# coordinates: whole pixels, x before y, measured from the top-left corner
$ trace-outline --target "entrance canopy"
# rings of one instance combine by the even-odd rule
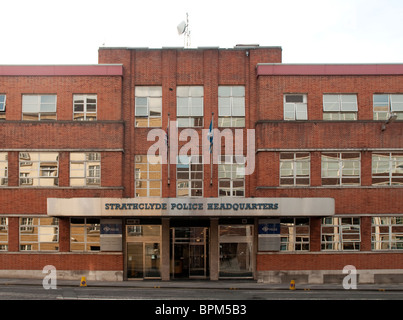
[[[198,198],[136,198],[132,199],[124,198],[71,198],[67,199],[59,198],[47,198],[47,214],[50,216],[113,216],[151,216],[160,217],[203,216],[207,217],[212,216],[300,216],[308,217],[313,216],[329,216],[335,214],[335,202],[333,198]]]

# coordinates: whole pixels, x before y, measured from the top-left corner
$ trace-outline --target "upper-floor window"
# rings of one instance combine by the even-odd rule
[[[357,95],[353,94],[323,94],[323,120],[357,120],[358,107],[357,100]]]
[[[203,127],[203,118],[204,112],[203,108],[204,90],[203,86],[177,86],[177,119],[178,127]]]
[[[135,88],[135,127],[162,127],[162,86],[139,86]]]
[[[0,94],[0,120],[5,120],[6,118],[6,95],[4,94]]]
[[[360,153],[350,153],[322,153],[322,159],[321,163],[322,167],[322,185],[360,185]]]
[[[245,195],[245,156],[226,156],[222,155],[220,164],[218,164],[218,182],[219,196],[242,197]]]
[[[218,91],[218,127],[245,127],[245,86],[219,86]]]
[[[58,164],[59,154],[56,152],[19,152],[19,166],[20,186],[43,186],[50,187],[58,185]]]
[[[373,108],[374,120],[387,120],[391,114],[396,114],[398,120],[403,120],[403,94],[373,94]]]
[[[43,120],[56,120],[56,105],[57,95],[23,95],[22,100],[22,120],[30,120],[34,121]]]
[[[306,120],[308,119],[307,112],[307,95],[305,94],[285,94],[284,97],[284,120]]]
[[[374,152],[372,155],[372,185],[403,185],[403,153],[384,153]]]
[[[0,152],[0,186],[7,186],[8,184],[8,153],[6,152]]]
[[[75,153],[70,153],[70,186],[101,186],[101,153],[94,152],[80,153]]]
[[[86,95],[73,95],[73,120],[89,121],[97,119],[97,95],[93,94]]]
[[[162,175],[162,156],[135,155],[135,197],[161,197]]]
[[[299,153],[280,153],[280,186],[310,186],[310,153],[305,153],[301,152]]]
[[[177,171],[177,197],[203,197],[203,167],[202,160],[201,156],[183,156],[178,156]]]

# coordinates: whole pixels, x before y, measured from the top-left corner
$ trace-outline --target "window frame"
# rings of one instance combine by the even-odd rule
[[[226,86],[222,85],[218,87],[218,127],[245,127],[245,85]],[[234,110],[236,110],[238,102],[241,110],[240,114],[235,114],[238,112]],[[230,112],[224,112],[226,108]],[[228,90],[228,93],[224,92]]]
[[[360,217],[325,217],[321,219],[321,251],[328,251],[332,252],[337,251],[360,251],[361,247],[361,221]],[[348,235],[353,237],[358,235],[358,239],[347,239]],[[329,231],[326,229],[333,230],[334,231]],[[351,232],[344,232],[346,231],[353,231]],[[327,223],[328,220],[331,223]],[[348,246],[352,246],[349,249]]]
[[[246,160],[245,156],[233,155],[235,156],[229,156],[221,155],[220,163],[219,161],[218,166],[218,197],[245,197],[245,166]],[[221,186],[223,182],[229,182],[229,194],[222,194],[221,190],[226,188]],[[238,187],[233,185],[242,182],[242,187]],[[241,194],[237,195],[238,189]],[[236,161],[241,160],[241,164]],[[228,166],[230,170],[225,170]],[[231,174],[228,178],[227,173]]]
[[[291,218],[280,218],[280,251],[285,252],[310,252],[310,217],[303,217],[299,218],[293,217]],[[306,229],[307,227],[307,232],[298,233],[298,229]],[[286,228],[288,231],[287,233],[283,232]],[[305,221],[307,220],[307,223],[301,223]],[[297,240],[301,237],[302,239]],[[289,231],[291,228],[291,232]]]
[[[59,152],[19,152],[19,186],[22,187],[58,187],[59,169]],[[56,161],[41,159],[41,155],[56,155]],[[35,162],[37,165],[37,169],[33,169],[26,172],[22,172],[21,168],[26,167],[33,166]],[[42,184],[43,182],[50,179],[54,179],[53,185]],[[31,155],[37,155],[37,160],[32,160]],[[55,172],[57,175],[46,175],[51,172]],[[38,181],[38,185],[33,184],[36,178]],[[49,163],[56,164],[56,166],[50,166]],[[31,176],[25,174],[31,174],[37,173]],[[42,163],[49,164],[42,166]]]
[[[177,126],[180,128],[185,127],[203,127],[204,111],[204,86],[176,86],[177,116]],[[187,114],[181,114],[182,110],[187,110]],[[200,90],[201,91],[201,95],[197,92]],[[198,110],[195,114],[195,110]],[[196,105],[199,103],[201,105]]]
[[[198,198],[203,197],[204,190],[203,167],[202,156],[182,156],[178,155],[176,167],[176,194],[178,198],[182,197],[186,198],[190,198],[194,197]],[[180,195],[180,190],[187,191],[187,194]],[[200,190],[200,194],[196,194],[199,192]]]
[[[310,186],[311,162],[311,156],[310,152],[281,152],[279,157],[280,159],[280,172],[279,176],[280,181],[279,182],[280,186],[291,186],[295,187],[302,186]],[[304,170],[302,167],[298,168],[300,164],[305,164],[306,162],[308,165],[308,174],[304,175],[298,174],[298,170]],[[288,175],[283,175],[283,171],[287,169],[281,167],[287,164],[287,163],[291,163],[291,168],[287,170],[292,170],[292,176]],[[287,179],[288,180],[293,180],[293,184],[285,183],[283,182]],[[308,179],[308,183],[298,183],[298,181],[303,181]],[[285,156],[288,155],[289,159],[283,158],[282,160],[282,156]],[[292,159],[290,158],[291,154],[293,157]],[[297,156],[300,155],[300,158]]]
[[[301,121],[308,120],[307,96],[306,92],[305,94],[301,93],[285,93],[283,96],[283,117],[285,121]],[[303,97],[302,98],[302,102],[287,102],[287,98],[295,97],[299,96]],[[303,108],[302,109],[304,110],[297,110],[299,109]]]
[[[382,216],[372,217],[371,222],[371,247],[372,251],[384,251],[388,250],[399,251],[403,250],[403,217],[394,217],[390,216],[386,217]]]
[[[403,93],[374,93],[373,96],[373,120],[387,120],[391,114],[396,114],[398,120],[403,120]],[[381,100],[376,101],[376,98],[381,99],[382,96],[387,97],[387,101],[385,100],[381,101]],[[402,105],[397,110],[393,110],[394,108],[394,104],[397,105],[397,104]],[[400,101],[393,102],[394,98],[398,98],[396,97],[400,97]],[[379,110],[375,110],[375,108],[380,108]]]
[[[403,156],[403,152],[378,152],[374,151],[372,154],[371,169],[372,185],[381,186],[403,186]],[[379,164],[383,162],[384,163],[388,162],[388,167],[386,171],[379,173],[377,173],[381,175],[375,176],[376,172],[374,174],[374,168],[379,168]],[[376,165],[375,157],[386,157],[388,158],[383,161],[380,159],[378,160],[378,164]],[[397,170],[399,168],[402,172],[400,175],[394,175],[395,173],[393,169]],[[395,157],[393,156],[402,158],[400,161],[392,158]],[[378,179],[380,182],[374,184],[374,179]],[[401,180],[401,182],[397,181],[393,181],[393,179]]]
[[[74,94],[73,97],[73,120],[76,121],[95,121],[97,120],[97,116],[98,104],[97,94]],[[95,104],[95,111],[88,111],[88,105],[92,105]],[[76,111],[76,106],[82,104],[83,106],[83,110],[81,111]],[[95,99],[95,103],[93,102],[88,102],[89,99]],[[79,115],[82,114],[82,118],[78,117],[75,116]],[[78,102],[81,98],[82,102]]]
[[[338,121],[356,121],[358,118],[358,98],[357,94],[349,93],[327,93],[323,95],[323,120]],[[347,101],[343,102],[343,97],[345,98],[350,97],[354,97],[355,102],[349,102]],[[326,98],[335,97],[334,101],[326,101],[325,102]],[[351,105],[354,107],[347,108],[346,105]],[[352,115],[351,119],[348,117]]]
[[[135,198],[148,197],[162,197],[162,156],[152,156],[157,163],[150,163],[147,155],[135,155],[135,161],[134,165],[135,173]],[[138,193],[138,189],[142,190],[146,190],[146,194],[143,196]],[[146,170],[142,172],[140,170],[142,166],[146,166]],[[154,168],[154,166],[158,166],[158,170],[149,170]],[[158,194],[153,195],[153,191],[158,190]],[[157,174],[157,178],[153,178],[153,174]],[[145,182],[145,188],[141,186]],[[143,173],[145,173],[145,177],[142,177]],[[157,185],[158,183],[158,187],[153,187]],[[144,163],[144,158],[146,160]]]
[[[52,121],[57,120],[57,94],[22,94],[22,121]],[[48,111],[44,111],[40,109],[45,106],[49,107],[49,106],[53,106],[55,110]],[[42,99],[46,100],[45,97],[50,97],[54,98],[54,102],[50,103],[45,101],[42,102]],[[29,105],[32,110],[25,110]],[[26,101],[32,99],[31,103]],[[35,96],[36,100],[37,101],[33,101]],[[27,118],[31,116],[33,118]]]
[[[0,152],[0,187],[4,187],[8,186],[8,152]]]
[[[70,217],[70,252],[100,252],[100,242],[101,234],[100,236],[101,224],[101,218],[93,218],[83,217],[85,218],[77,217]],[[85,232],[81,232],[83,233],[73,232],[73,230],[81,228]],[[74,244],[79,246],[83,246],[83,249],[74,249]],[[89,236],[93,236],[95,241],[89,241]],[[78,236],[83,236],[83,239],[78,239]],[[73,221],[78,222],[73,223]],[[73,226],[75,224],[78,226]],[[94,247],[94,249],[91,248]]]
[[[135,128],[144,127],[162,127],[162,86],[135,86]],[[155,108],[152,106],[155,102],[158,105],[160,116],[153,116],[151,108]],[[141,108],[145,108],[147,112],[143,114],[139,113]],[[140,100],[145,100],[145,105],[140,104]],[[146,125],[140,125],[144,122],[139,119],[146,120]],[[159,119],[159,123],[157,123],[156,119]],[[155,125],[153,124],[155,120]]]
[[[330,187],[333,186],[347,187],[352,186],[361,186],[361,152],[321,152],[321,176],[322,186]],[[336,169],[338,174],[333,176],[331,175],[325,176],[324,174],[325,170],[335,171]],[[345,168],[346,163],[358,163],[358,168],[354,167],[350,168],[351,167]],[[358,175],[346,174],[346,170],[359,171]],[[325,181],[335,179],[336,184],[326,184]],[[359,155],[359,159],[351,158],[347,158],[347,155]],[[333,163],[337,163],[338,164],[337,168],[331,168],[329,165]],[[348,180],[353,180],[358,178],[358,182],[347,183]],[[332,160],[324,161],[325,157],[326,157],[338,160]],[[331,157],[328,155],[336,155],[337,153],[337,157]],[[327,165],[325,169],[325,164]]]
[[[70,186],[73,187],[101,186],[101,169],[102,157],[100,152],[70,152]],[[72,155],[83,155],[85,159],[72,159]],[[74,181],[81,179],[85,182],[81,185],[72,183]],[[73,166],[82,164],[83,168],[77,169],[73,168]],[[81,171],[82,175],[78,175]],[[78,174],[72,174],[76,172]]]
[[[48,217],[19,217],[19,251],[52,252],[59,251],[59,219],[52,217]],[[46,239],[41,241],[41,237],[48,237],[51,235],[54,239],[50,241],[46,241]],[[42,224],[41,221],[48,220],[52,220],[52,224]],[[44,249],[45,245],[46,246],[50,244],[53,245],[55,249]],[[36,245],[38,250],[34,250],[32,245]],[[53,229],[54,232],[48,232],[49,229]],[[24,240],[25,236],[31,240]],[[41,230],[45,230],[45,233],[41,232]]]

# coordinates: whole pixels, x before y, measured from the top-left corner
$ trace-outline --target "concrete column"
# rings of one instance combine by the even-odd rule
[[[218,280],[219,276],[219,269],[218,271],[219,263],[219,243],[218,226],[219,226],[218,222],[218,218],[211,218],[210,221],[210,260],[209,258],[210,264],[210,280]]]
[[[161,267],[160,265],[161,271],[161,279],[164,281],[169,281],[170,279],[170,222],[169,218],[162,218],[162,231],[161,237],[162,235],[161,252]]]

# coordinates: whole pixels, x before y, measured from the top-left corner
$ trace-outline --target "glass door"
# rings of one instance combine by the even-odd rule
[[[172,246],[171,255],[171,276],[173,279],[205,278],[208,272],[208,233],[209,229],[204,227],[178,227],[171,229],[171,242]]]

